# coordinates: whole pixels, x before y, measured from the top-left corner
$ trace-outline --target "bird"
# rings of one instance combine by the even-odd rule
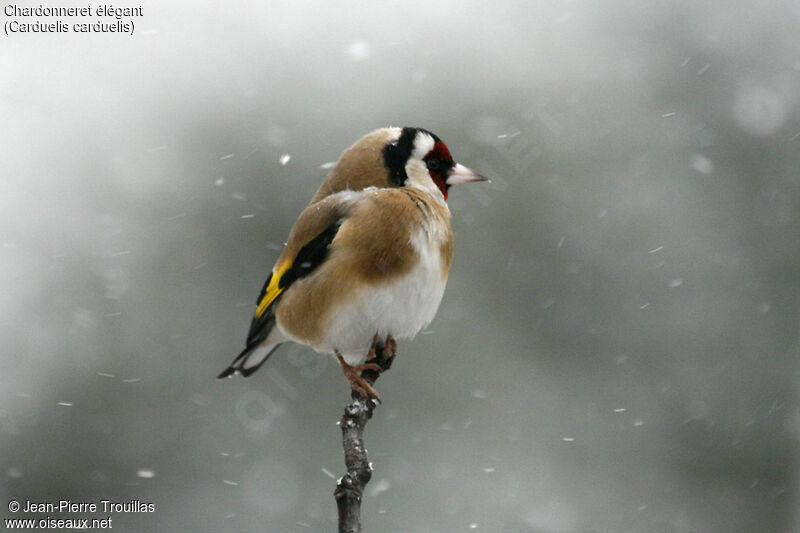
[[[394,357],[397,339],[411,339],[433,320],[442,299],[453,258],[454,241],[447,201],[450,186],[490,180],[454,161],[446,144],[434,133],[419,127],[386,127],[367,134],[345,150],[297,220],[258,297],[244,349],[217,378],[225,378],[237,373],[247,377],[259,369],[281,344],[290,341],[336,357],[352,389],[364,397],[381,401],[376,390],[360,375],[365,370],[382,370],[374,361],[376,345],[384,346],[389,357]]]

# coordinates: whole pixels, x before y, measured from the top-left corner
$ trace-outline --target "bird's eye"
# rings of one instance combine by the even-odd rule
[[[440,160],[435,158],[431,158],[426,161],[426,165],[428,169],[434,171],[438,171],[441,167],[441,162]]]

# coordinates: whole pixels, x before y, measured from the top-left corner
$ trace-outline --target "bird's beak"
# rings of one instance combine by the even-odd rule
[[[457,163],[451,171],[446,181],[449,186],[478,181],[490,181],[489,179],[481,175],[462,165]]]

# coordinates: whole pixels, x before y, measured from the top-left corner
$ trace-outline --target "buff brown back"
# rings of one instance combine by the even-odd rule
[[[345,190],[361,190],[369,187],[386,188],[396,186],[390,182],[390,177],[384,162],[384,149],[386,145],[400,137],[401,128],[381,128],[364,136],[342,153],[337,163],[315,194],[310,203],[313,204],[323,199],[331,194]]]

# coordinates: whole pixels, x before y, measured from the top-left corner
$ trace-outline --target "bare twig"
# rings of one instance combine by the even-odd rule
[[[372,465],[368,460],[363,440],[363,434],[366,424],[372,415],[377,403],[352,391],[352,401],[345,409],[340,422],[343,439],[343,446],[347,471],[339,480],[334,494],[338,508],[340,533],[362,533],[360,511],[364,488],[372,476]],[[394,354],[387,354],[382,342],[375,345],[376,361],[382,371],[366,370],[360,375],[372,386],[381,373],[389,369]]]

